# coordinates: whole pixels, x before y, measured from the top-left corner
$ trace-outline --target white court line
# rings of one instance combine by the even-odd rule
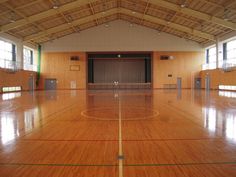
[[[121,101],[120,94],[118,95],[119,107],[119,158],[118,156],[119,164],[119,177],[123,177],[123,154],[122,139],[122,117],[121,112],[122,114],[121,109]]]

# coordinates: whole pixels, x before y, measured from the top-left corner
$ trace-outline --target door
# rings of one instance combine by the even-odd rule
[[[201,78],[195,78],[194,84],[194,88],[197,89],[201,89]]]
[[[182,89],[182,78],[178,77],[177,80],[177,87],[178,89]]]
[[[34,76],[30,76],[28,83],[29,81],[28,85],[29,83],[29,91],[34,91]]]
[[[45,79],[45,90],[56,90],[57,86],[57,80],[55,79]]]
[[[205,82],[205,86],[206,90],[210,90],[210,76],[208,75],[206,75]]]

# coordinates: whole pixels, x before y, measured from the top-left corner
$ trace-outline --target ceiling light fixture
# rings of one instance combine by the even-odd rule
[[[134,11],[132,11],[132,14],[136,14],[136,12]]]
[[[57,5],[53,5],[53,9],[58,9],[59,7]]]
[[[58,9],[59,7],[58,2],[59,1],[55,0],[53,1],[53,5],[52,8],[54,9]]]

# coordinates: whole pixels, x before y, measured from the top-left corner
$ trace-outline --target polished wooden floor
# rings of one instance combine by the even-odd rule
[[[0,177],[133,177],[236,177],[236,92],[216,91],[209,92],[193,90],[184,90],[180,91],[174,90],[126,91],[113,90],[109,91],[66,91],[46,92],[42,91],[31,93],[25,92],[4,94],[0,95],[0,136],[1,140],[0,151]]]

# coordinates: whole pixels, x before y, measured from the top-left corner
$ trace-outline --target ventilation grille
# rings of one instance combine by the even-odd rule
[[[80,60],[79,56],[72,56],[71,55],[70,60],[75,61],[79,61]]]

